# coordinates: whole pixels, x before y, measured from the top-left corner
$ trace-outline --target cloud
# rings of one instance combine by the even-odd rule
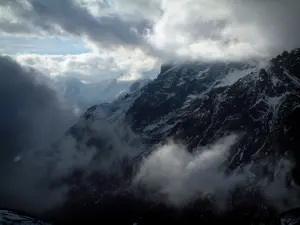
[[[300,33],[297,28],[298,14],[300,3],[293,0],[284,1],[280,0],[273,1],[269,0],[260,1],[256,0],[226,0],[222,1],[216,0],[197,0],[131,1],[126,0],[114,1],[75,0],[59,1],[49,1],[26,0],[22,1],[8,1],[1,3],[2,11],[6,11],[4,18],[9,22],[0,27],[2,32],[17,33],[31,32],[37,32],[32,30],[38,28],[40,34],[76,36],[94,44],[99,49],[111,49],[126,48],[130,55],[130,49],[138,49],[150,56],[165,60],[169,60],[173,58],[186,59],[204,59],[208,60],[223,59],[231,59],[236,60],[254,57],[265,57],[272,56],[286,49],[288,50],[299,46]]]
[[[32,28],[34,27],[28,26],[24,26],[24,24],[18,22],[14,22],[9,20],[4,19],[0,21],[1,33],[6,34],[21,34],[25,35],[34,34],[38,34],[40,31],[37,29]]]
[[[263,198],[259,204],[268,204],[278,209],[279,211],[288,209],[299,205],[299,198],[297,197],[298,189],[294,187],[286,185],[292,165],[287,159],[281,158],[275,162],[268,158],[262,159],[249,164],[245,164],[233,171],[229,172],[226,168],[226,163],[230,156],[230,149],[238,140],[238,136],[231,135],[220,139],[210,145],[202,147],[193,153],[188,152],[184,146],[176,144],[172,142],[168,144],[160,146],[144,159],[139,168],[133,180],[133,187],[143,187],[146,191],[143,195],[144,199],[146,195],[154,200],[180,208],[188,205],[199,199],[211,199],[219,210],[227,210],[231,208],[230,201],[234,196],[233,193],[241,187],[244,193],[236,200],[246,205],[247,197],[247,192],[260,194]],[[262,172],[267,170],[269,174]]]
[[[167,53],[171,54],[175,52],[178,56],[187,57],[209,59],[242,59],[250,57],[270,56],[284,50],[299,47],[299,38],[300,33],[297,28],[299,2],[291,0],[285,1],[278,0],[274,1],[264,0],[266,1],[244,1],[240,0],[216,1],[217,0],[209,1],[205,0],[169,1],[167,0],[162,3],[163,14],[153,27],[153,32],[149,36],[150,42],[159,49]]]
[[[45,38],[46,37],[20,36],[4,35],[0,37],[0,41],[3,45],[3,53],[8,55],[31,54],[43,54],[47,53],[49,55],[61,54],[59,55],[67,54],[77,54],[90,52],[90,50],[84,47],[84,43],[81,40],[72,38],[53,37],[49,37]]]
[[[55,1],[43,1],[31,0],[29,1],[10,1],[6,3],[2,3],[6,8],[7,10],[11,11],[16,18],[41,29],[41,30],[50,34],[61,34],[65,33],[76,36],[85,37],[94,42],[102,46],[110,46],[121,45],[132,46],[139,45],[142,40],[140,35],[149,26],[147,21],[139,20],[141,21],[127,21],[117,15],[109,15],[101,16],[101,19],[94,17],[89,11],[82,7],[74,1],[69,0],[65,1],[53,0]]]
[[[72,55],[50,55],[28,54],[24,54],[15,56],[16,60],[21,64],[33,67],[47,74],[54,76],[67,74],[70,76],[75,76],[81,80],[100,79],[107,79],[112,77],[116,77],[123,72],[118,66],[115,61],[112,57],[105,57],[98,56],[92,53],[82,53],[84,54]]]
[[[53,189],[53,183],[63,177],[69,177],[75,169],[84,168],[87,173],[99,170],[106,174],[122,174],[120,161],[127,156],[136,156],[141,150],[139,140],[127,127],[111,124],[105,118],[100,116],[101,111],[96,111],[98,120],[88,122],[83,118],[78,122],[72,110],[55,91],[53,82],[44,75],[29,67],[23,67],[11,58],[0,56],[0,93],[2,97],[1,106],[2,111],[0,117],[0,143],[1,147],[0,156],[0,207],[11,208],[15,210],[21,210],[32,213],[42,213],[63,203],[66,199],[70,185],[63,185]],[[95,144],[89,144],[79,141],[74,137],[65,133],[75,122],[82,129],[88,131],[86,136],[79,136]],[[105,147],[106,152],[98,146],[101,141]],[[131,147],[131,142],[135,142],[135,147]]]
[[[130,79],[135,79],[150,73],[153,78],[157,73],[161,62],[172,60],[246,60],[250,58],[268,58],[280,53],[284,50],[289,50],[300,46],[300,33],[297,25],[300,2],[292,0],[266,0],[262,1],[254,0],[183,0],[149,0],[131,1],[125,0],[111,1],[85,0],[49,1],[27,0],[18,1],[14,0],[0,2],[0,33],[10,35],[34,36],[43,37],[44,41],[27,44],[24,51],[24,41],[20,40],[12,45],[0,40],[4,46],[0,51],[6,54],[40,53],[45,56],[27,56],[19,57],[19,61],[25,64],[35,58],[38,63],[29,64],[40,69],[43,65],[50,74],[72,74],[77,77],[89,74],[88,81],[94,81],[114,77],[122,74]],[[79,53],[83,52],[83,45],[92,50],[92,53],[82,54],[77,54],[74,50],[55,43],[52,45],[49,36],[60,37],[81,41]],[[48,58],[49,54],[57,54]]]
[[[158,74],[157,66],[157,60],[153,58],[145,56],[142,51],[136,50],[131,52],[130,56],[126,53],[129,53],[124,49],[120,49],[118,50],[100,54],[90,53],[86,53],[74,55],[50,55],[26,54],[16,55],[15,58],[21,64],[33,67],[44,73],[54,76],[61,75],[65,75],[78,78],[80,80],[91,82],[97,82],[122,76],[130,77],[134,80],[143,77],[153,78],[154,76]]]
[[[63,102],[56,94],[54,90],[51,86],[51,82],[31,68],[24,68],[10,58],[0,56],[0,93],[2,97],[1,105],[0,128],[0,143],[1,147],[0,156],[0,180],[1,178],[0,192],[1,204],[17,209],[21,208],[24,209],[33,207],[40,210],[62,197],[56,194],[55,195],[43,188],[39,189],[36,188],[37,182],[43,175],[39,169],[38,155],[42,153],[48,146],[63,134],[70,124],[74,122],[73,112]]]
[[[149,190],[159,191],[159,193],[167,196],[167,203],[180,207],[185,205],[200,197],[200,198],[211,195],[220,197],[222,201],[226,200],[229,191],[244,181],[244,177],[240,176],[227,176],[224,171],[221,171],[221,165],[226,159],[229,153],[230,147],[235,143],[237,136],[233,135],[220,140],[214,144],[206,147],[194,154],[188,152],[183,146],[179,146],[173,143],[160,147],[144,160],[133,182],[144,185]]]
[[[153,0],[149,1],[145,0],[134,0],[130,1],[126,0],[121,0],[117,1],[112,1],[113,9],[114,12],[120,14],[124,16],[130,16],[136,20],[145,19],[150,21],[154,21],[158,20],[160,16],[162,16],[163,12],[162,5],[162,1],[158,0]]]
[[[268,203],[276,207],[280,211],[285,211],[294,208],[299,207],[299,187],[294,186],[293,184],[289,187],[287,187],[287,183],[290,176],[290,172],[294,165],[288,160],[284,158],[280,158],[282,159],[277,160],[275,167],[269,171],[273,171],[273,178],[269,179],[261,179],[260,183],[259,185],[263,195]],[[268,164],[270,162],[266,161],[262,163]]]
[[[252,44],[256,39],[260,45],[261,50],[267,50],[268,53],[273,54],[277,54],[285,50],[290,50],[294,48],[300,47],[300,33],[299,29],[296,29],[299,18],[300,2],[292,0],[283,1],[281,0],[266,0],[262,1],[254,0],[247,1],[239,0],[236,4],[232,4],[231,8],[234,16],[234,25],[231,29],[227,29],[227,32],[235,32],[235,27],[242,38],[246,39],[247,35]]]
[[[60,125],[65,124],[63,115],[64,111],[63,104],[50,86],[50,81],[40,75],[35,71],[31,69],[25,69],[8,57],[1,57],[1,73],[1,86],[0,91],[2,96],[7,96],[2,100],[1,104],[4,110],[2,111],[1,116],[2,143],[7,143],[3,149],[8,149],[8,152],[13,153],[27,148],[27,143],[30,147],[33,141],[35,142],[39,140],[39,134],[42,136],[49,136],[44,134],[50,132],[47,126],[51,126],[51,132],[55,132],[56,129],[60,130],[61,129]],[[38,136],[33,140],[32,132],[33,133]],[[14,145],[22,143],[19,147]],[[47,121],[43,121],[46,117]]]
[[[142,51],[144,39],[143,34],[149,27],[148,21],[141,19],[137,20],[132,17],[123,16],[112,12],[102,12],[101,17],[91,14],[90,10],[96,5],[101,5],[100,2],[72,1],[13,1],[2,3],[2,11],[6,12],[4,16],[5,22],[4,26],[0,26],[0,30],[7,34],[23,34],[28,30],[28,35],[32,35],[32,27],[38,30],[35,35],[49,35],[64,36],[68,38],[76,37],[81,39],[95,53],[70,56],[63,53],[66,56],[50,57],[41,56],[40,59],[48,59],[43,63],[48,71],[50,67],[50,73],[55,73],[84,74],[88,74],[92,77],[101,79],[105,79],[121,75],[125,75],[131,78],[136,79],[142,76],[144,72],[148,72],[153,69],[157,69],[156,64],[156,59]],[[6,47],[1,51],[8,53],[7,51],[18,53],[23,53],[24,49],[20,49],[16,42],[13,48],[8,45],[6,40]],[[52,50],[44,49],[37,51],[44,54],[51,52],[63,52],[62,45],[51,46]],[[38,44],[35,40],[30,49],[26,49],[27,52],[37,52],[36,47]],[[59,66],[56,65],[52,67],[53,63],[49,62],[61,58]],[[44,42],[47,43],[47,38],[44,36]],[[17,27],[22,28],[18,33]],[[24,46],[24,41],[19,42]],[[48,39],[48,46],[51,41]],[[41,69],[39,65],[36,66]]]

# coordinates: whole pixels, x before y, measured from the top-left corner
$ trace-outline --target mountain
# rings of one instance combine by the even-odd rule
[[[59,91],[67,101],[71,103],[76,105],[82,109],[84,109],[101,102],[110,102],[114,100],[121,95],[132,92],[133,91],[140,86],[145,85],[149,80],[144,79],[129,81],[125,81],[117,79],[113,79],[105,80],[100,82],[92,83],[87,83],[78,79],[74,77],[60,76],[56,78],[56,83]]]
[[[211,63],[195,62],[176,64],[164,64],[158,77],[144,86],[122,96],[110,103],[96,105],[88,109],[77,124],[72,127],[65,135],[76,140],[77,150],[81,146],[87,146],[96,150],[96,158],[104,159],[98,166],[111,160],[110,156],[121,153],[117,161],[113,161],[108,173],[99,171],[90,173],[86,179],[84,170],[75,171],[65,182],[71,182],[74,187],[70,194],[70,200],[62,210],[65,220],[71,219],[67,216],[81,212],[85,217],[76,219],[96,218],[98,214],[99,221],[108,219],[112,222],[121,218],[124,224],[132,224],[139,218],[138,224],[164,223],[181,224],[196,218],[200,221],[221,224],[226,220],[230,222],[246,223],[258,222],[258,218],[273,217],[273,209],[267,210],[259,195],[246,191],[248,196],[246,205],[241,205],[237,208],[230,208],[228,213],[219,217],[215,217],[210,201],[193,202],[184,209],[178,210],[159,202],[148,201],[146,194],[136,197],[136,193],[143,190],[133,190],[130,183],[136,169],[144,157],[150,154],[154,146],[170,138],[182,142],[191,153],[202,146],[210,145],[222,137],[233,133],[238,134],[238,140],[231,149],[226,165],[227,169],[231,171],[267,158],[272,160],[265,165],[261,164],[256,175],[264,176],[269,174],[274,175],[274,168],[278,162],[277,159],[287,155],[295,155],[296,162],[300,162],[300,157],[297,147],[300,143],[299,129],[300,119],[300,48],[289,52],[285,52],[273,59],[264,68],[259,68],[252,64],[232,62],[219,62]],[[133,134],[126,130],[128,125],[132,129]],[[84,184],[83,179],[89,180],[89,185]],[[295,169],[293,175],[298,175]],[[117,174],[113,171],[123,171]],[[110,139],[113,135],[116,139]]]

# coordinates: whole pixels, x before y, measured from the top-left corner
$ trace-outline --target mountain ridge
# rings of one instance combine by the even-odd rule
[[[114,164],[113,168],[123,171],[121,176],[114,179],[114,172],[108,175],[95,174],[96,180],[105,180],[92,187],[99,191],[91,196],[85,191],[77,191],[88,188],[79,182],[74,185],[78,190],[74,192],[83,196],[77,201],[69,202],[65,208],[82,210],[87,213],[86,217],[97,212],[116,213],[125,220],[129,220],[128,224],[133,223],[133,219],[146,212],[156,203],[148,202],[146,194],[136,198],[136,190],[132,190],[131,178],[136,171],[136,167],[150,154],[154,146],[171,138],[184,144],[191,153],[200,147],[212,144],[217,140],[232,133],[239,134],[238,142],[231,148],[227,163],[228,170],[235,170],[254,163],[261,164],[256,172],[260,177],[269,176],[274,177],[277,158],[296,156],[296,162],[300,161],[296,147],[299,143],[298,124],[300,100],[300,83],[299,79],[300,63],[300,50],[296,49],[290,52],[285,52],[270,61],[269,65],[264,68],[257,68],[249,64],[220,62],[213,64],[206,63],[192,64],[181,64],[162,66],[161,72],[156,79],[130,94],[124,95],[111,103],[96,105],[88,109],[81,118],[80,122],[72,127],[67,134],[74,138],[78,145],[84,145],[95,148],[99,157],[108,150],[108,154],[113,154],[117,148],[128,149],[134,149],[139,146],[138,151],[131,152],[126,150],[119,167]],[[113,141],[107,141],[109,138],[95,128],[96,123],[102,128],[109,124],[116,124],[111,131],[104,130],[105,135],[110,132],[118,135],[118,140],[122,140],[120,145]],[[157,220],[165,213],[172,212],[169,219],[175,216],[173,209],[159,204],[151,215]],[[256,210],[263,212],[263,201],[255,194],[248,193],[253,200],[253,206],[249,203],[250,208],[256,206]],[[224,78],[233,73],[237,73],[231,81],[224,84]],[[183,214],[188,216],[189,212],[196,212],[200,208],[192,206]],[[125,204],[129,213],[128,216],[117,204]],[[86,212],[82,205],[85,201],[91,211]],[[129,129],[133,130],[133,136],[128,134]],[[257,202],[261,201],[261,206],[257,208]],[[260,160],[266,159],[270,160],[264,163]],[[108,193],[121,193],[116,196]],[[156,222],[148,217],[148,221]],[[123,128],[125,132],[118,133]],[[185,220],[189,217],[182,216]]]

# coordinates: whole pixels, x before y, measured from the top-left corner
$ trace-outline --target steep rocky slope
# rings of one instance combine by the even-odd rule
[[[66,205],[65,218],[75,212],[79,212],[87,218],[91,218],[100,213],[99,222],[103,218],[113,220],[122,218],[124,223],[133,223],[135,219],[140,217],[147,218],[143,220],[142,224],[147,224],[163,217],[163,221],[185,221],[193,216],[208,222],[210,217],[200,218],[199,210],[209,211],[211,203],[190,206],[178,216],[176,210],[157,203],[149,202],[144,199],[136,198],[130,186],[130,180],[140,159],[151,150],[153,145],[164,141],[169,138],[183,142],[192,153],[198,147],[210,144],[222,137],[232,133],[238,134],[239,138],[236,144],[232,147],[226,166],[231,170],[267,157],[275,163],[277,158],[294,153],[298,162],[300,158],[297,149],[299,145],[300,91],[300,49],[289,52],[285,52],[271,60],[265,68],[258,68],[249,64],[224,62],[212,63],[201,63],[197,62],[180,64],[171,64],[163,65],[157,79],[132,93],[121,96],[112,103],[99,105],[89,108],[78,123],[72,127],[66,135],[76,139],[77,152],[83,146],[96,149],[95,158],[103,158],[107,163],[118,149],[122,149],[121,157],[114,161],[109,173],[104,174],[98,171],[88,175],[89,185],[83,184],[82,180],[86,171],[78,171],[72,175],[71,183],[74,187],[70,193],[70,200]],[[230,221],[236,215],[237,219],[254,218],[253,215],[266,215],[263,206],[258,207],[257,202],[258,196],[250,194],[252,201],[241,212],[234,210],[226,218]],[[265,169],[258,171],[264,175],[272,172],[271,163],[266,165]],[[117,136],[119,141],[111,140],[111,136]],[[253,213],[243,214],[250,209],[254,209]],[[129,132],[126,126],[130,126],[134,133]],[[114,170],[123,172],[114,174]],[[112,218],[113,213],[119,218]],[[297,168],[294,172],[297,178]],[[259,210],[262,214],[256,214]],[[207,211],[205,215],[211,215]]]
[[[170,137],[183,141],[191,150],[199,146],[208,144],[225,135],[232,132],[240,134],[240,139],[236,149],[236,153],[232,157],[232,164],[244,163],[261,155],[265,156],[279,148],[278,144],[284,136],[286,128],[284,128],[285,124],[292,112],[296,112],[300,102],[300,71],[299,50],[295,50],[289,53],[284,53],[271,61],[266,68],[260,69],[249,65],[237,63],[218,63],[212,64],[198,63],[169,65],[163,66],[158,78],[140,90],[131,95],[127,95],[111,104],[96,106],[87,111],[86,116],[97,118],[97,113],[102,112],[112,121],[117,119],[127,121],[136,133],[140,134],[145,142],[156,143]]]

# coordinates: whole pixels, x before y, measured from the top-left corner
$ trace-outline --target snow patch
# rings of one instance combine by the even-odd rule
[[[273,87],[277,87],[277,85],[280,81],[276,76],[272,76],[271,79],[271,80]]]
[[[187,81],[185,81],[181,79],[180,79],[177,85],[177,87],[181,86],[187,83],[185,82]]]
[[[277,97],[269,97],[266,99],[266,103],[270,106],[268,107],[276,108],[280,103],[283,96],[279,96]]]
[[[223,79],[221,79],[219,84],[214,87],[220,87],[229,86],[233,84],[239,80],[240,79],[244,77],[254,71],[254,69],[253,68],[249,68],[251,69],[239,70],[235,69],[230,73],[226,75]]]
[[[208,67],[208,68],[204,70],[199,72],[197,75],[198,78],[201,79],[206,78],[202,75],[205,75],[210,69],[210,67]]]

